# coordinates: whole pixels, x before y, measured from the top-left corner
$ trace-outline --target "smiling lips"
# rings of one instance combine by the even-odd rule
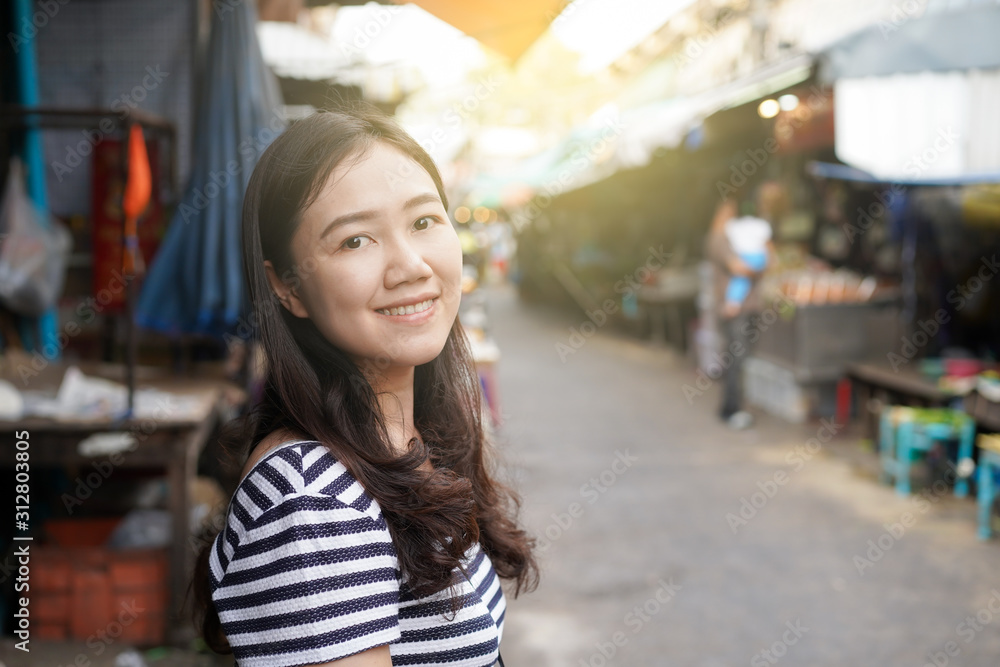
[[[378,309],[375,311],[381,314],[390,316],[407,315],[423,312],[431,307],[436,299],[429,299],[416,304],[396,308],[384,309]]]

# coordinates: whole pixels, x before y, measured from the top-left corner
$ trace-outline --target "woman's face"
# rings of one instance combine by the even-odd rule
[[[390,366],[415,366],[429,362],[441,352],[457,315],[461,294],[462,255],[460,243],[430,175],[409,156],[379,141],[368,155],[357,161],[352,156],[335,169],[318,197],[303,214],[301,223],[292,238],[291,253],[300,282],[292,291],[280,286],[268,261],[269,278],[278,295],[289,294],[284,306],[298,317],[308,317],[329,341],[361,363],[367,360],[384,369]],[[409,313],[385,310],[400,305]]]

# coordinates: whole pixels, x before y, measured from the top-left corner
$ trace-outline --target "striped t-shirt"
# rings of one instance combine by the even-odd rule
[[[469,549],[457,594],[462,597],[462,607],[453,618],[448,589],[424,598],[415,598],[401,581],[396,552],[379,506],[325,446],[315,441],[287,442],[268,452],[242,480],[230,504],[226,525],[214,542],[210,563],[212,598],[239,667],[288,667],[329,662],[388,643],[393,665],[485,667],[496,663],[507,604],[491,561],[477,543]]]

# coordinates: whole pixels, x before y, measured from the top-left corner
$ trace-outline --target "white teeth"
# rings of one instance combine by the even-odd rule
[[[413,305],[398,308],[384,309],[378,309],[377,312],[387,315],[398,315],[418,313],[428,309],[433,303],[434,299],[430,299],[423,302]]]

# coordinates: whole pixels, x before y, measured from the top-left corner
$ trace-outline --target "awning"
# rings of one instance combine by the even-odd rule
[[[929,12],[919,18],[896,21],[882,20],[833,44],[819,56],[820,64],[819,75],[821,82],[830,83],[838,79],[921,72],[1000,67],[1000,6],[972,6],[966,9]]]
[[[550,23],[560,12],[564,4],[564,0],[479,0],[472,2],[465,0],[411,0],[416,5],[474,38],[482,44],[507,57],[513,61],[520,57],[548,27]]]
[[[1000,104],[1000,67],[987,70],[929,72],[840,79],[835,83],[835,151],[839,160],[869,172],[886,181],[954,181],[1000,171],[1000,126],[997,122],[997,109]]]
[[[820,178],[879,185],[897,184],[907,186],[955,186],[1000,183],[1000,171],[970,174],[949,178],[912,178],[886,179],[849,165],[813,161],[806,164],[805,170],[807,174]]]

